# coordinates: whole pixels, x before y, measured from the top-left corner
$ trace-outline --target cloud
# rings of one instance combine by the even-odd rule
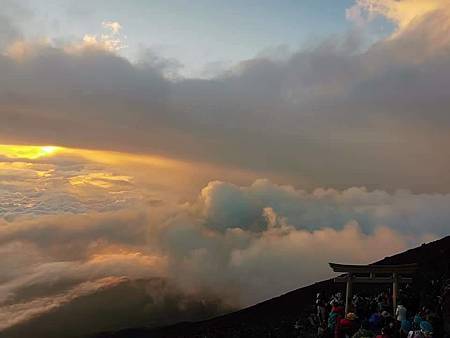
[[[98,34],[85,34],[81,41],[72,43],[65,46],[65,50],[70,53],[81,53],[86,50],[97,50],[110,52],[114,53],[119,51],[127,47],[125,43],[126,37],[125,35],[121,34],[122,27],[119,22],[109,21],[102,22],[102,26],[105,32]]]
[[[14,41],[23,37],[21,32],[20,25],[24,22],[29,20],[33,16],[32,12],[25,7],[20,2],[7,0],[2,0],[2,12],[0,15],[0,50],[2,50],[7,46]]]
[[[156,278],[149,280],[133,280],[123,277],[114,278],[110,277],[82,283],[63,292],[57,292],[51,297],[41,297],[28,302],[3,307],[2,325],[4,329],[1,334],[12,338],[27,336],[32,332],[33,337],[52,338],[89,336],[100,331],[121,329],[144,323],[149,326],[166,325],[181,321],[191,321],[220,313],[226,309],[219,300],[207,295],[186,294],[181,292],[172,284],[164,280]],[[79,319],[74,322],[73,318]],[[83,321],[83,325],[78,324]]]
[[[102,26],[107,29],[112,30],[110,31],[114,34],[120,33],[119,32],[122,28],[121,24],[119,22],[113,21],[104,21],[103,23],[102,21]]]
[[[41,216],[35,221],[27,218],[14,222],[2,222],[0,241],[4,244],[19,241],[31,242],[45,250],[48,254],[59,260],[70,259],[83,259],[86,254],[90,254],[90,248],[99,249],[108,245],[119,244],[134,246],[143,245],[145,241],[147,222],[147,216],[139,212],[128,210],[115,212],[83,214],[79,215],[57,215]],[[125,228],[124,223],[129,223]],[[86,229],[86,224],[90,225]]]
[[[2,330],[39,316],[71,302],[77,298],[91,294],[106,286],[113,287],[115,283],[119,283],[124,280],[113,278],[105,278],[92,282],[90,281],[82,283],[66,293],[37,299],[33,300],[28,303],[22,303],[6,306],[0,309],[0,320],[1,318],[0,330]]]
[[[354,35],[324,41],[280,59],[269,58],[264,55],[241,63],[229,71],[208,80],[182,79],[176,76],[177,63],[154,55],[152,51],[135,64],[107,49],[82,48],[75,54],[55,43],[37,44],[22,42],[20,61],[6,55],[0,59],[2,78],[0,85],[2,138],[8,143],[12,141],[131,151],[165,156],[266,173],[299,185],[344,187],[366,185],[372,188],[408,188],[418,191],[446,191],[450,185],[447,158],[441,155],[449,142],[447,130],[448,120],[445,108],[449,104],[445,89],[449,78],[447,60],[449,40],[446,28],[449,22],[447,12],[439,8],[423,16],[419,16],[398,34],[364,49]]]
[[[188,200],[197,194],[198,190],[206,184],[212,175],[236,182],[245,182],[252,179],[253,175],[237,169],[229,169],[196,162],[195,163],[148,155],[45,146],[0,145],[0,191],[3,197],[0,203],[0,218],[10,221],[20,217],[27,218],[39,215],[54,215],[83,214],[93,212],[118,211],[133,208],[150,208],[165,205],[177,204],[181,200]]]
[[[16,27],[12,24],[10,19],[6,17],[2,16],[0,18],[0,47],[3,47],[16,39],[20,36],[20,33]]]
[[[357,0],[355,4],[347,10],[346,14],[349,19],[354,20],[358,23],[362,21],[371,20],[377,15],[381,15],[394,22],[398,27],[399,31],[403,30],[416,20],[420,20],[425,16],[438,10],[447,11],[450,3],[448,0],[405,0],[401,1],[389,0]]]
[[[174,204],[159,204],[149,207],[139,203],[116,210],[85,210],[71,214],[29,214],[0,222],[0,310],[4,334],[13,337],[25,336],[31,331],[42,337],[56,336],[68,328],[57,326],[55,322],[65,323],[66,316],[90,313],[88,309],[108,304],[114,320],[88,321],[83,330],[104,330],[130,325],[151,325],[150,309],[155,309],[161,321],[169,318],[182,320],[203,318],[226,310],[252,304],[318,280],[331,277],[327,262],[368,263],[448,233],[448,195],[414,194],[408,191],[389,192],[355,187],[343,190],[318,188],[312,191],[302,190],[260,179],[246,186],[213,180],[200,191],[197,198],[189,202]],[[137,290],[147,290],[146,286],[128,289],[122,285],[140,280],[145,284],[157,279],[168,284],[167,289],[151,288],[151,300],[141,303],[149,297]],[[134,313],[132,322],[127,321],[126,311]],[[130,297],[122,299],[124,293]]]
[[[211,182],[200,193],[197,200],[174,207],[162,205],[150,209],[138,208],[87,214],[37,216],[32,219],[18,218],[0,225],[0,246],[5,254],[0,266],[2,278],[0,285],[0,306],[9,310],[8,304],[24,303],[35,304],[34,299],[51,298],[54,292],[68,292],[79,284],[104,278],[125,276],[133,280],[159,278],[170,281],[181,293],[201,295],[205,293],[223,300],[228,306],[237,307],[254,303],[317,280],[330,277],[327,261],[367,263],[439,236],[448,231],[448,195],[416,195],[406,191],[392,193],[355,188],[339,191],[331,189],[317,189],[311,192],[274,184],[266,180],[259,180],[248,186],[238,186],[223,182]]]
[[[66,158],[65,163],[62,155],[61,157],[44,160],[37,159],[3,158],[0,164],[0,190],[3,197],[0,203],[0,217],[9,220],[19,216],[52,214],[81,213],[92,211],[118,210],[131,206],[144,199],[146,194],[134,184],[133,177],[119,173],[117,168],[102,166],[97,163],[78,157]]]
[[[248,247],[232,251],[230,264],[235,273],[240,275],[242,279],[242,287],[247,290],[247,294],[242,295],[242,299],[252,303],[252,298],[260,301],[271,297],[270,287],[280,293],[295,289],[301,279],[303,285],[327,278],[329,275],[325,268],[330,261],[362,263],[372,260],[380,254],[380,248],[383,247],[384,252],[399,252],[407,247],[407,238],[386,227],[378,227],[373,235],[368,236],[362,233],[357,223],[351,221],[340,230],[329,228],[311,231],[299,230],[282,223],[263,233],[261,237],[254,239]]]
[[[132,62],[116,52],[122,45],[120,23],[104,21],[105,34],[88,36],[82,41],[24,40],[13,21],[0,19],[8,28],[0,61],[0,132],[3,143],[53,144],[63,146],[54,156],[2,156],[0,166],[0,310],[3,323],[16,328],[90,294],[107,281],[128,279],[164,280],[174,286],[177,295],[215,296],[227,305],[237,307],[253,303],[331,275],[326,262],[366,263],[448,233],[450,189],[448,148],[450,64],[449,13],[443,2],[360,0],[346,14],[361,23],[381,15],[398,25],[393,35],[366,48],[358,35],[352,34],[325,40],[297,51],[275,48],[219,72],[207,79],[184,79],[178,76],[179,62],[162,58],[153,50],[146,50],[138,62]],[[82,150],[78,148],[122,151],[122,153]],[[253,180],[261,173],[274,179]]]
[[[265,208],[269,207],[276,213],[282,215],[286,221],[297,229],[316,230],[323,228],[329,228],[342,229],[349,221],[356,221],[366,233],[371,233],[379,225],[385,225],[400,232],[411,235],[424,234],[429,232],[440,235],[446,235],[448,231],[447,219],[450,219],[450,214],[445,206],[450,202],[450,194],[414,194],[406,190],[401,190],[391,193],[380,190],[369,191],[363,187],[354,187],[343,190],[317,188],[311,192],[296,189],[289,185],[283,186],[274,184],[267,180],[261,179],[248,186],[242,187],[220,181],[210,182],[202,191],[196,206],[200,210],[206,224],[210,227],[222,230],[229,228],[238,227],[258,231],[267,227],[267,222],[263,216]]]
[[[327,262],[332,261],[359,263],[370,262],[447,233],[450,216],[445,207],[448,203],[448,195],[415,195],[404,190],[392,194],[382,191],[369,192],[362,188],[352,188],[347,190],[319,189],[309,193],[289,186],[280,186],[265,180],[259,180],[248,186],[237,186],[223,182],[212,182],[202,190],[197,201],[184,207],[178,212],[150,222],[152,242],[168,254],[167,276],[189,290],[212,290],[240,305],[251,304],[317,280],[329,277]]]

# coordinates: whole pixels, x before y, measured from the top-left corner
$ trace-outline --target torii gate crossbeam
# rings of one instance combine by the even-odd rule
[[[346,282],[346,294],[345,313],[349,313],[350,304],[352,297],[352,289],[353,283],[393,283],[393,292],[392,297],[394,312],[397,306],[398,289],[399,283],[410,283],[413,278],[404,277],[404,275],[412,275],[418,268],[417,264],[385,265],[349,265],[333,263],[328,263],[334,272],[342,272],[347,274],[335,278],[335,282]],[[377,274],[390,275],[389,277],[381,276],[377,276]]]

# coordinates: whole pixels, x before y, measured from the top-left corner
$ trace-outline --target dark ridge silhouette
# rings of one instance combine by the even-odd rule
[[[335,284],[333,279],[328,279],[293,291],[244,309],[211,319],[198,322],[185,322],[169,326],[154,329],[148,328],[137,328],[127,329],[115,332],[106,332],[95,335],[94,338],[176,338],[205,337],[209,338],[222,337],[300,337],[311,337],[315,337],[315,332],[308,329],[307,317],[312,311],[314,305],[315,297],[318,292],[330,294],[340,291],[345,292],[343,284]],[[380,265],[385,264],[400,264],[417,263],[420,267],[413,277],[412,290],[417,299],[417,304],[411,306],[429,305],[432,300],[430,294],[434,294],[440,291],[431,281],[437,280],[444,281],[450,278],[450,235],[443,238],[383,259],[372,264]],[[389,285],[373,285],[355,284],[355,292],[372,291],[382,288],[386,289]],[[443,313],[443,323],[450,323],[450,299],[447,299],[449,309]],[[294,332],[294,323],[298,324]]]

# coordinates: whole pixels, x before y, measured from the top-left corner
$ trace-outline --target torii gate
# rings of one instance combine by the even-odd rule
[[[384,265],[347,265],[343,264],[329,263],[334,272],[343,272],[347,274],[333,279],[337,282],[346,282],[346,294],[345,313],[349,312],[352,296],[352,283],[392,283],[393,287],[392,298],[393,302],[394,314],[397,306],[398,287],[400,283],[410,283],[413,279],[409,277],[402,277],[405,275],[412,275],[418,268],[418,264]],[[383,276],[376,276],[380,274]]]

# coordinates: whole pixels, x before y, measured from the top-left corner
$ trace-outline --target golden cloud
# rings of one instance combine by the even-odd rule
[[[364,13],[367,15],[367,19],[372,19],[374,15],[382,15],[396,24],[398,28],[398,31],[402,31],[411,23],[415,20],[421,18],[425,15],[438,10],[448,10],[450,3],[448,0],[403,0],[399,1],[395,0],[357,0],[355,5],[347,10],[347,17],[358,22],[361,20]]]

